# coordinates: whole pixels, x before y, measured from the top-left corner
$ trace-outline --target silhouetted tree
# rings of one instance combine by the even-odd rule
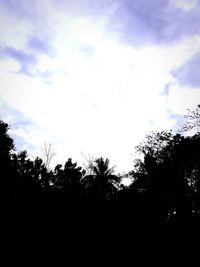
[[[12,139],[8,134],[9,126],[8,124],[3,122],[4,121],[0,121],[0,168],[1,186],[0,193],[4,200],[4,204],[8,204],[8,202],[10,198],[12,180],[11,169],[11,156],[12,152],[14,149],[14,143]]]
[[[44,185],[44,181],[47,174],[47,170],[44,164],[41,159],[37,158],[33,161],[28,158],[26,150],[19,153],[12,155],[12,173],[13,181],[11,187],[12,187],[12,191],[13,205],[18,209],[22,210],[26,209],[31,211],[32,208],[39,208],[40,204],[42,205],[41,200],[42,202],[42,194],[46,185]]]
[[[13,210],[20,211],[24,214],[28,211],[35,214],[47,212],[57,218],[62,215],[68,217],[65,222],[68,229],[87,229],[92,224],[99,227],[108,223],[113,226],[126,228],[127,224],[134,226],[145,224],[181,224],[200,223],[200,132],[190,136],[183,136],[179,134],[174,134],[170,131],[153,132],[146,136],[145,140],[137,147],[137,151],[142,154],[143,158],[135,160],[134,169],[128,174],[132,179],[132,183],[128,186],[121,184],[121,176],[114,174],[114,168],[110,166],[109,159],[101,157],[94,160],[89,160],[87,172],[69,158],[63,166],[59,164],[52,170],[48,170],[46,163],[38,157],[33,160],[29,159],[26,150],[19,153],[14,153],[14,143],[8,134],[9,126],[0,120],[0,158],[1,192],[6,207]],[[194,111],[193,116],[198,120],[198,111]],[[47,151],[51,158],[52,153]]]
[[[104,159],[102,157],[95,159],[94,162],[90,162],[89,169],[91,172],[91,174],[85,176],[82,181],[85,187],[88,196],[95,200],[106,200],[110,199],[112,195],[113,195],[117,188],[116,186],[120,179],[118,176],[114,175],[114,168],[112,167],[108,167],[110,162],[108,158]]]
[[[133,188],[137,188],[145,197],[149,213],[148,215],[158,221],[158,220],[162,222],[173,220],[180,223],[184,223],[191,222],[194,211],[194,200],[193,196],[195,192],[194,187],[194,181],[193,172],[198,173],[197,169],[199,168],[199,154],[198,149],[194,149],[199,141],[199,136],[193,137],[184,137],[179,134],[174,135],[170,132],[163,132],[159,133],[155,133],[147,137],[145,144],[141,145],[137,148],[144,154],[144,160],[138,161],[135,169],[131,174],[134,179],[132,186]],[[197,182],[200,178],[196,176]]]
[[[13,150],[14,148],[14,143],[12,139],[8,134],[9,126],[8,124],[3,122],[4,121],[0,121],[0,141],[1,139],[0,146],[0,154],[1,158],[6,157],[10,155],[12,149]]]
[[[77,167],[77,162],[73,163],[71,158],[68,158],[63,169],[61,164],[59,164],[55,167],[54,172],[54,181],[53,181],[55,189],[58,190],[65,192],[69,196],[74,198],[75,197],[80,197],[82,189],[81,182],[81,180],[85,172],[82,168],[83,167]]]

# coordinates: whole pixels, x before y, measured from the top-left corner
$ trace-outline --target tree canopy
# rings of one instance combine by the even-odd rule
[[[138,153],[142,154],[142,158],[135,160],[131,171],[124,175],[129,177],[132,181],[129,187],[123,184],[123,175],[116,175],[113,167],[110,166],[110,162],[108,158],[100,157],[89,161],[86,169],[80,166],[70,158],[67,159],[64,165],[58,164],[54,169],[50,169],[42,159],[38,157],[33,160],[30,159],[26,151],[16,152],[14,149],[14,142],[8,133],[9,127],[7,123],[0,121],[0,154],[1,190],[4,201],[4,207],[12,212],[17,211],[37,210],[37,212],[48,211],[67,215],[68,218],[79,218],[76,220],[86,224],[92,220],[94,214],[100,221],[100,216],[103,224],[103,218],[113,223],[112,216],[120,226],[122,221],[141,224],[145,222],[162,225],[198,224],[200,221],[200,132],[187,136],[169,131],[152,132],[148,134],[143,142],[136,147]]]

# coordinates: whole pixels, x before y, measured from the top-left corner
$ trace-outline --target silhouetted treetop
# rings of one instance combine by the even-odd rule
[[[86,226],[95,218],[95,223],[109,221],[112,225],[120,221],[124,226],[128,223],[140,225],[145,222],[151,224],[200,224],[200,132],[188,137],[168,131],[152,132],[146,136],[145,140],[136,147],[137,151],[142,154],[141,158],[135,160],[132,171],[127,174],[133,181],[128,187],[121,184],[121,175],[114,174],[114,167],[110,167],[110,159],[101,157],[89,160],[85,170],[70,158],[66,159],[65,165],[59,164],[51,171],[44,160],[38,157],[31,161],[26,151],[14,152],[14,142],[8,134],[9,125],[0,120],[0,159],[1,193],[4,199],[5,207],[9,210],[16,210],[16,214],[21,210],[23,215],[34,210],[38,213],[48,211],[58,217],[62,214],[67,216],[66,223],[72,227],[81,222]],[[192,115],[198,118],[198,111]]]
[[[142,152],[145,159],[136,161],[135,168],[130,174],[133,178],[134,181],[131,187],[136,189],[144,195],[151,211],[151,215],[154,214],[156,219],[161,221],[174,220],[177,222],[184,222],[191,221],[191,219],[199,213],[199,206],[197,209],[197,206],[199,195],[196,194],[197,190],[195,188],[199,182],[200,158],[200,135],[198,134],[191,137],[184,137],[179,134],[173,135],[172,132],[163,132],[159,133],[153,133],[152,135],[148,135],[146,140],[138,147],[138,151]]]
[[[103,157],[100,157],[89,163],[89,169],[91,172],[91,174],[87,175],[83,178],[82,182],[86,189],[88,193],[88,195],[90,195],[95,199],[103,200],[108,199],[110,198],[116,189],[116,188],[115,184],[119,182],[120,178],[114,174],[114,167],[109,166],[110,162],[108,158],[104,159]]]
[[[14,143],[12,139],[8,134],[9,127],[7,123],[5,123],[2,121],[0,121],[0,154],[1,156],[6,155],[8,155],[11,151],[12,150],[14,149]]]

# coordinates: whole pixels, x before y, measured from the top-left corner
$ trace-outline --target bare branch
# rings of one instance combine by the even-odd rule
[[[52,159],[56,154],[53,149],[52,145],[49,143],[47,144],[45,141],[44,143],[43,153],[44,155],[44,160],[46,168],[49,169],[50,164]]]
[[[95,159],[95,157],[88,154],[87,157],[83,151],[82,151],[81,155],[84,159],[84,163],[82,160],[82,163],[84,167],[84,168],[86,171],[87,175],[91,175],[92,173],[91,166],[92,166]]]
[[[192,110],[188,109],[188,114],[184,116],[186,120],[186,121],[181,128],[180,131],[183,132],[189,131],[194,129],[198,131],[200,130],[200,105],[199,105],[194,109],[196,110]]]

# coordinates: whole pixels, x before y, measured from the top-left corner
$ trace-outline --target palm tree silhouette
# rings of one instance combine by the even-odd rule
[[[104,200],[109,199],[114,193],[117,188],[116,186],[119,181],[119,177],[115,175],[114,174],[114,167],[109,166],[110,162],[108,158],[105,159],[102,157],[95,159],[94,161],[89,163],[89,169],[91,173],[92,174],[86,175],[83,179],[83,184],[86,188],[87,196],[92,197],[92,199],[100,200]]]

